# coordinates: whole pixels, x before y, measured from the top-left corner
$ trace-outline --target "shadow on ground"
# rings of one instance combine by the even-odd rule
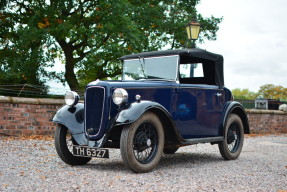
[[[156,169],[158,170],[172,168],[188,168],[197,167],[211,163],[215,163],[224,161],[219,154],[205,153],[206,154],[198,153],[188,153],[182,152],[184,153],[177,153],[169,155],[163,155]],[[112,172],[116,171],[131,172],[124,165],[120,157],[116,159],[113,159],[105,161],[97,159],[93,159],[91,162],[86,165],[82,166],[77,166],[77,167],[85,169],[85,168],[93,170],[104,171],[108,171]]]

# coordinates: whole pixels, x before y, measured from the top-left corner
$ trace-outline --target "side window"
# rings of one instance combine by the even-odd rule
[[[204,77],[203,66],[202,68],[202,63],[191,63],[187,64],[180,64],[179,75],[180,73],[180,78],[193,78]]]

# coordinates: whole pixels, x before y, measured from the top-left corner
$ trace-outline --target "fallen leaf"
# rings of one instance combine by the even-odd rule
[[[24,176],[24,172],[22,170],[20,173],[20,176]]]
[[[76,185],[72,186],[72,188],[77,189],[81,188],[78,186],[74,186]]]
[[[8,187],[10,185],[8,184],[2,184],[3,187]]]
[[[47,178],[46,176],[40,176],[42,180],[43,178],[43,180]]]
[[[68,175],[75,175],[75,173],[73,172],[69,172]]]
[[[40,147],[40,150],[48,150],[46,148],[42,147]]]

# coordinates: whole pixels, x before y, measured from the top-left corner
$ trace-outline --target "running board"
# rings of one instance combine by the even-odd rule
[[[185,144],[189,145],[192,144],[204,143],[208,143],[219,142],[224,140],[224,137],[222,136],[218,137],[212,137],[200,138],[186,139],[184,143]]]

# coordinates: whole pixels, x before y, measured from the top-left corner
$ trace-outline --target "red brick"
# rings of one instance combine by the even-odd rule
[[[31,130],[22,130],[22,134],[25,135],[33,135],[35,133]]]
[[[16,125],[12,125],[8,124],[10,125],[6,125],[6,129],[8,130],[9,129],[16,129]]]

